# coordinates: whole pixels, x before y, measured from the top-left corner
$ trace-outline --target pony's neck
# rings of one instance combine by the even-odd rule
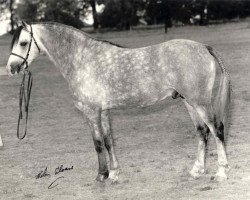
[[[98,42],[79,31],[70,28],[66,26],[55,24],[35,24],[32,25],[34,32],[39,39],[39,45],[43,51],[45,51],[53,62],[60,70],[63,76],[67,79],[72,70],[78,67],[84,67],[85,60],[93,59],[96,55],[96,54],[100,53],[101,48],[96,43]]]

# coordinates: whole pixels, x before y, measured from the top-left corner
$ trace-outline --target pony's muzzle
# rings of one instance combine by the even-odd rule
[[[9,67],[7,67],[7,70],[9,75],[13,75],[17,73],[18,74],[19,73],[21,69],[21,65],[18,63],[11,63]]]
[[[13,76],[13,74],[11,72],[11,68],[8,64],[6,67],[6,71],[9,76]]]

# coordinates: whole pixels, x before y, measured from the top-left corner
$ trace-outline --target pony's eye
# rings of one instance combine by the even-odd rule
[[[27,42],[21,42],[20,45],[24,47],[25,46],[27,45]]]

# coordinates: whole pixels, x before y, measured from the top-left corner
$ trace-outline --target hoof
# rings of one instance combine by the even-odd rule
[[[204,167],[195,163],[195,164],[192,169],[189,173],[194,179],[198,179],[201,175],[205,173]]]
[[[214,180],[218,181],[219,182],[224,181],[228,179],[228,177],[226,173],[227,172],[231,169],[230,168],[228,165],[226,167],[222,166],[219,167],[218,171],[215,176]]]
[[[190,174],[192,178],[196,179],[201,178],[199,177],[203,174],[195,172],[191,170],[189,173]]]
[[[212,179],[213,179],[218,182],[222,182],[228,179],[227,175],[226,174],[222,176],[223,175],[217,175],[216,173],[215,177],[211,178]]]
[[[109,174],[109,178],[112,182],[113,183],[117,183],[118,181],[118,176],[120,171],[118,170],[120,169],[115,169],[117,170],[110,170]]]
[[[109,176],[109,172],[108,171],[103,174],[98,174],[96,178],[96,181],[100,182],[104,182],[106,178],[107,179]]]

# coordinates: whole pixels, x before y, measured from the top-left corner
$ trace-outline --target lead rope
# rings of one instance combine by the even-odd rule
[[[27,133],[28,114],[29,110],[29,103],[31,94],[32,84],[33,78],[31,72],[25,69],[22,81],[20,86],[19,101],[19,114],[17,128],[17,136],[20,140],[24,139]],[[24,133],[22,137],[20,137],[20,122],[22,118],[23,120],[23,100],[24,102],[24,111],[26,115],[25,120],[25,129]],[[25,83],[26,75],[28,75],[28,79],[26,93],[25,90]]]
[[[14,55],[23,59],[23,63],[20,66],[20,67],[25,64],[26,64],[26,69],[24,69],[24,72],[22,81],[20,86],[19,101],[19,114],[17,128],[17,138],[21,140],[24,139],[27,133],[28,116],[29,108],[29,103],[31,94],[32,84],[33,79],[32,76],[31,72],[28,70],[27,71],[28,66],[28,62],[27,60],[29,56],[32,41],[33,39],[36,46],[40,54],[40,49],[33,35],[33,30],[31,24],[30,26],[31,32],[30,30],[31,39],[29,45],[27,54],[25,58],[17,54],[13,53],[10,54],[13,55]],[[25,128],[24,133],[21,138],[20,135],[20,123],[22,118],[23,120],[23,100],[24,102],[24,111],[26,115],[25,120]],[[25,90],[25,83],[26,75],[28,75],[28,79],[26,93]]]

